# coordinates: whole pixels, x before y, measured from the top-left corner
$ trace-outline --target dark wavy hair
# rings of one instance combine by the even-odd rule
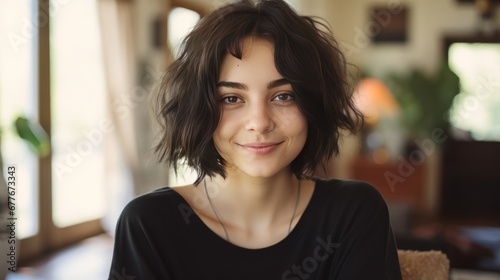
[[[160,138],[155,148],[160,160],[174,166],[176,173],[178,164],[182,162],[195,169],[198,173],[197,184],[206,176],[220,175],[225,177],[225,162],[216,149],[212,138],[220,119],[220,104],[217,87],[222,58],[228,53],[238,58],[242,58],[242,41],[250,35],[267,40],[274,44],[274,59],[277,70],[286,80],[290,82],[295,93],[297,105],[307,120],[308,132],[306,143],[299,155],[291,162],[291,170],[299,179],[303,176],[312,176],[314,172],[339,151],[339,139],[342,129],[354,132],[359,128],[362,122],[362,115],[353,104],[348,67],[346,60],[327,25],[311,17],[300,16],[282,0],[263,0],[259,1],[243,0],[228,4],[203,17],[183,41],[179,55],[168,68],[160,84],[156,113],[162,129]]]

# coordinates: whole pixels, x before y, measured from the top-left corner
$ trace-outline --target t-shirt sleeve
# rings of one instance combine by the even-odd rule
[[[154,239],[150,236],[151,226],[155,222],[150,220],[156,216],[151,207],[148,202],[146,197],[140,197],[133,200],[125,207],[120,216],[116,228],[115,241],[109,280],[134,279],[144,279],[153,280],[160,279],[165,280],[172,279],[168,274],[152,241]]]
[[[369,184],[364,183],[360,183],[353,189],[349,198],[356,202],[351,203],[350,214],[351,225],[347,228],[344,240],[342,240],[338,257],[339,262],[334,279],[369,279],[373,280],[382,279],[402,279],[397,252],[397,249],[389,221],[389,216],[386,204],[379,192]]]

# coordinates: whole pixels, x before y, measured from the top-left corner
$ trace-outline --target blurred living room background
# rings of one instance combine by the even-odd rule
[[[193,181],[193,173],[186,169],[176,178],[169,167],[158,163],[152,149],[156,136],[156,125],[151,112],[152,95],[164,70],[176,55],[181,39],[202,16],[228,1],[188,0],[0,0],[0,159],[3,177],[15,177],[15,250],[16,273],[9,271],[10,232],[5,232],[7,216],[0,217],[0,280],[7,273],[7,279],[107,279],[109,272],[115,223],[121,210],[130,199],[159,187]],[[500,0],[288,0],[300,14],[319,16],[327,21],[346,56],[360,77],[353,91],[357,106],[366,114],[366,124],[358,135],[345,135],[340,152],[318,176],[365,180],[377,187],[387,201],[399,249],[440,250],[447,254],[451,264],[451,279],[500,279]],[[5,178],[1,178],[0,205],[5,208],[8,202]],[[115,272],[116,279],[123,279],[120,272]]]

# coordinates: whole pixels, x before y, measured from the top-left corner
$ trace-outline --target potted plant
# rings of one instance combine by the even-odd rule
[[[460,90],[459,78],[449,67],[447,63],[442,63],[434,73],[427,74],[421,69],[415,68],[407,74],[399,74],[393,73],[387,76],[386,83],[401,107],[401,120],[407,134],[407,140],[411,142],[420,137],[432,137],[432,132],[436,129],[447,130],[449,124],[448,119],[448,111],[451,107],[454,99]]]

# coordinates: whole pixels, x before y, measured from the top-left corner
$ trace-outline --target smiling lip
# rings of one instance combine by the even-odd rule
[[[246,150],[254,154],[261,155],[265,155],[271,153],[276,147],[282,143],[283,142],[279,142],[275,143],[253,143],[238,145],[240,146]]]

